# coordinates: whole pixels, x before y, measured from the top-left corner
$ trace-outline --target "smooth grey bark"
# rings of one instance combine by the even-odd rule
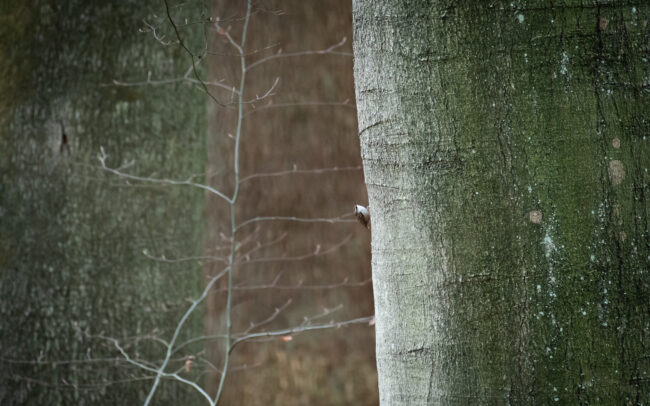
[[[406,1],[400,2],[355,0],[353,5],[355,72],[360,138],[372,220],[372,260],[376,315],[377,359],[381,404],[644,404],[650,401],[650,306],[648,218],[648,188],[650,100],[649,35],[650,6],[643,2],[542,2]]]

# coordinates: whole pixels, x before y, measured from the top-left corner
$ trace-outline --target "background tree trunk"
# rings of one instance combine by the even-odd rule
[[[127,182],[103,171],[97,158],[101,145],[109,156],[108,165],[120,166],[135,159],[131,173],[185,179],[204,170],[205,115],[202,93],[182,83],[159,86],[116,87],[112,81],[143,82],[150,71],[152,80],[182,77],[190,62],[176,47],[162,47],[145,28],[143,18],[169,36],[164,16],[164,3],[157,0],[140,2],[44,1],[2,1],[0,7],[0,202],[0,404],[94,405],[141,404],[151,384],[144,372],[125,363],[109,342],[86,336],[84,332],[119,338],[133,357],[158,362],[161,346],[140,336],[159,336],[167,339],[187,306],[186,298],[198,295],[202,288],[201,267],[195,263],[170,264],[149,259],[143,253],[171,258],[201,255],[203,194],[200,190]],[[157,404],[191,404],[199,397],[185,385],[167,382],[156,395]],[[201,335],[201,315],[189,322],[181,338]],[[192,18],[199,14],[195,5],[176,12]],[[197,32],[184,31],[189,44],[200,38]],[[183,361],[175,360],[169,368],[181,368]]]
[[[377,359],[381,404],[456,404],[481,403],[642,404],[650,401],[650,301],[648,214],[648,185],[650,110],[649,20],[650,6],[642,2],[565,2],[557,6],[547,2],[407,1],[401,2],[357,0],[353,3],[355,75],[362,154],[372,218],[372,260],[376,315]]]

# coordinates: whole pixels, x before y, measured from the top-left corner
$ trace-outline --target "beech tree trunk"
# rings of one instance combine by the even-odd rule
[[[168,340],[188,306],[187,298],[199,296],[203,280],[199,266],[185,262],[174,264],[149,258],[166,255],[169,259],[201,255],[203,194],[197,189],[128,182],[102,170],[97,157],[101,147],[108,153],[108,165],[116,167],[134,161],[125,171],[138,175],[181,179],[203,171],[205,160],[203,93],[183,83],[160,85],[118,86],[113,81],[142,83],[149,76],[152,81],[182,77],[188,67],[188,57],[174,46],[163,47],[147,29],[143,19],[171,39],[162,0],[130,2],[60,1],[39,0],[35,1],[0,1],[0,152],[0,405],[141,405],[152,385],[145,372],[129,366],[110,342],[94,337],[100,334],[118,339],[134,358],[158,364],[165,348],[142,336]],[[190,386],[166,381],[154,399],[157,405],[205,404]],[[201,335],[201,317],[194,317],[183,330],[182,340]],[[187,44],[200,43],[201,30],[184,31]],[[181,10],[190,19],[201,11],[197,5]],[[202,372],[197,368],[185,376],[194,380]],[[183,358],[170,365],[170,369],[183,367]]]
[[[649,4],[644,2],[567,1],[559,5],[536,1],[353,1],[356,88],[361,146],[372,221],[372,263],[376,313],[377,359],[381,404],[647,404],[650,400],[650,255],[648,233],[648,185],[650,109]]]

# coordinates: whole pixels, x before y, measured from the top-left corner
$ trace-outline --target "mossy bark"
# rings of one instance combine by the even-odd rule
[[[647,2],[519,1],[359,1],[354,1],[355,73],[361,145],[372,219],[373,274],[377,323],[377,358],[381,404],[593,404],[644,404],[650,401],[650,300],[648,216],[648,167],[650,163],[650,62],[650,6]]]
[[[176,47],[163,47],[148,33],[141,32],[144,19],[170,37],[164,17],[164,3],[156,0],[142,2],[44,1],[5,1],[0,4],[0,220],[0,404],[96,405],[137,404],[143,401],[151,384],[146,372],[127,364],[109,342],[83,333],[119,338],[132,357],[158,363],[163,347],[143,336],[167,338],[188,306],[186,298],[198,295],[204,282],[198,264],[171,264],[152,260],[143,255],[177,257],[201,254],[203,192],[196,190],[126,182],[102,170],[96,156],[103,145],[110,166],[118,167],[134,159],[134,165],[125,169],[137,174],[184,179],[204,170],[204,125],[203,94],[186,85],[116,87],[112,81],[142,82],[150,71],[152,80],[182,77],[190,62]],[[191,404],[199,397],[185,385],[168,382],[158,391],[157,404]],[[183,338],[200,334],[200,316],[188,323]],[[183,12],[190,14],[199,6],[188,6]],[[203,348],[199,345],[187,350],[197,353]],[[181,368],[182,359],[169,368]]]

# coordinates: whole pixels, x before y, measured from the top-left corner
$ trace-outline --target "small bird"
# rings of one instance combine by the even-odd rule
[[[191,355],[190,355],[186,357],[185,366],[185,371],[189,373],[191,370],[195,357]]]
[[[368,208],[358,204],[354,206],[354,213],[360,223],[367,228],[371,227],[370,226],[370,214]]]

